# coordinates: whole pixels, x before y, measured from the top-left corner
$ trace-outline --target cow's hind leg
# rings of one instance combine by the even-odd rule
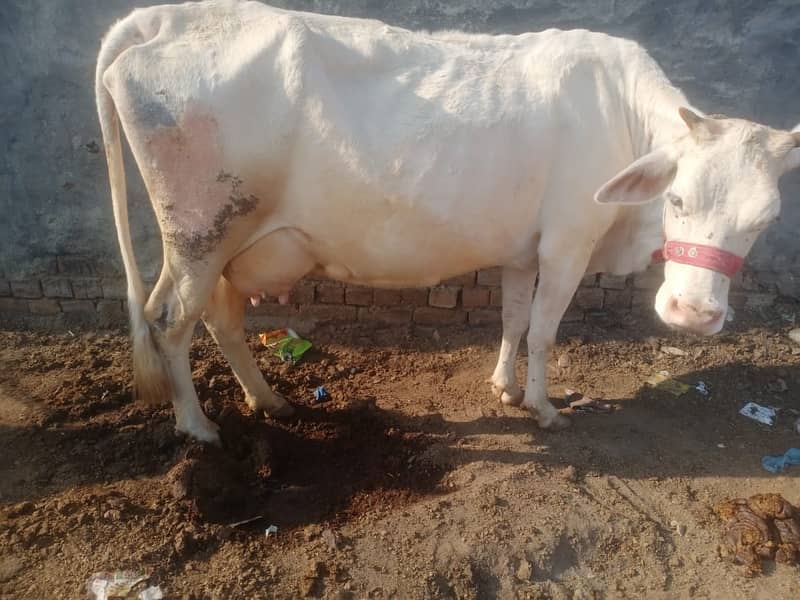
[[[160,354],[169,378],[172,390],[172,397],[177,430],[203,442],[219,443],[218,426],[206,417],[201,408],[192,380],[189,352],[194,328],[220,274],[206,266],[202,269],[171,268],[166,259],[159,280],[145,307],[145,316],[152,331],[156,349]]]
[[[586,253],[568,252],[563,247],[559,251],[545,252],[540,253],[540,264],[539,281],[531,309],[530,325],[527,340],[529,353],[527,383],[522,405],[534,414],[540,427],[547,429],[560,429],[569,425],[568,418],[560,414],[549,401],[547,393],[546,364],[548,353],[555,341],[557,329],[586,269],[589,260],[588,249]]]
[[[537,273],[535,269],[518,269],[505,267],[502,272],[502,291],[503,297],[502,314],[503,336],[498,361],[491,379],[493,393],[505,404],[517,406],[523,401],[523,393],[517,381],[515,370],[515,363],[520,341],[529,325],[531,306]]]
[[[245,399],[249,407],[256,412],[263,411],[274,417],[287,417],[293,414],[294,410],[286,400],[274,392],[265,381],[246,342],[244,327],[246,297],[235,289],[225,277],[220,277],[203,317],[206,327],[220,347],[245,393]]]

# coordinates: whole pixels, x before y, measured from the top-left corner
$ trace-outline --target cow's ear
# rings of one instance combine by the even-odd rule
[[[679,115],[686,125],[694,138],[699,141],[707,140],[724,132],[724,120],[728,118],[720,114],[709,116],[701,116],[698,112],[686,107],[680,107],[678,110]]]
[[[784,172],[787,172],[796,169],[800,166],[800,125],[798,125],[792,132],[795,142],[795,146],[788,154],[784,160]]]
[[[703,127],[707,120],[696,112],[686,107],[681,106],[678,110],[680,116],[690,130],[695,130],[701,127]]]
[[[597,203],[641,204],[651,201],[667,189],[674,178],[677,168],[677,162],[670,149],[658,149],[640,158],[603,185],[596,193],[594,198]]]

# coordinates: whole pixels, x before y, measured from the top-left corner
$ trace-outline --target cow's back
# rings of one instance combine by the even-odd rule
[[[546,32],[515,37],[463,39],[459,35],[414,33],[372,21],[289,12],[256,3],[210,2],[144,9],[131,16],[141,24],[143,41],[120,55],[106,77],[151,192],[168,173],[182,171],[190,186],[154,196],[172,196],[171,207],[157,207],[163,229],[200,231],[213,225],[217,207],[192,204],[223,175],[242,184],[236,193],[257,197],[264,224],[250,236],[248,244],[267,231],[286,224],[301,228],[311,240],[326,240],[314,253],[348,250],[347,256],[319,258],[359,264],[353,271],[446,260],[441,273],[510,261],[534,251],[531,245],[542,225],[542,206],[552,185],[552,173],[562,176],[576,149],[597,154],[614,132],[593,103],[597,80],[605,83],[602,63],[614,60],[616,40],[587,32]],[[567,173],[581,193],[600,183],[606,173]],[[560,182],[553,205],[558,212],[574,199]],[[585,124],[595,127],[587,144]],[[589,210],[576,217],[591,222]],[[180,191],[182,206],[174,206]],[[155,164],[157,173],[146,173]]]

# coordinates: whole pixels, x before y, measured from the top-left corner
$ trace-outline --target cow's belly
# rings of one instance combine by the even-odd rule
[[[536,260],[536,236],[532,231],[520,230],[516,236],[507,237],[508,231],[497,224],[497,220],[476,226],[458,222],[434,224],[421,222],[422,216],[395,213],[385,219],[353,222],[348,226],[329,215],[319,223],[312,219],[302,225],[287,226],[276,222],[266,223],[248,245],[228,263],[224,275],[246,296],[284,296],[298,280],[309,273],[348,283],[387,288],[424,287],[434,285],[447,278],[477,269],[500,264],[525,266]]]

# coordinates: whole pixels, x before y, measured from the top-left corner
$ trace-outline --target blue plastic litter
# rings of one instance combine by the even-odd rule
[[[330,399],[330,397],[326,390],[324,386],[319,386],[321,387],[316,388],[314,392],[314,398],[312,403],[315,404],[326,402]]]
[[[701,381],[700,381],[695,385],[694,389],[700,394],[704,396],[708,396],[710,393],[710,391],[707,386],[705,382]]]
[[[777,474],[783,472],[786,467],[790,465],[796,465],[800,464],[800,448],[790,448],[783,456],[766,456],[762,458],[762,465],[764,468],[772,473]]]

